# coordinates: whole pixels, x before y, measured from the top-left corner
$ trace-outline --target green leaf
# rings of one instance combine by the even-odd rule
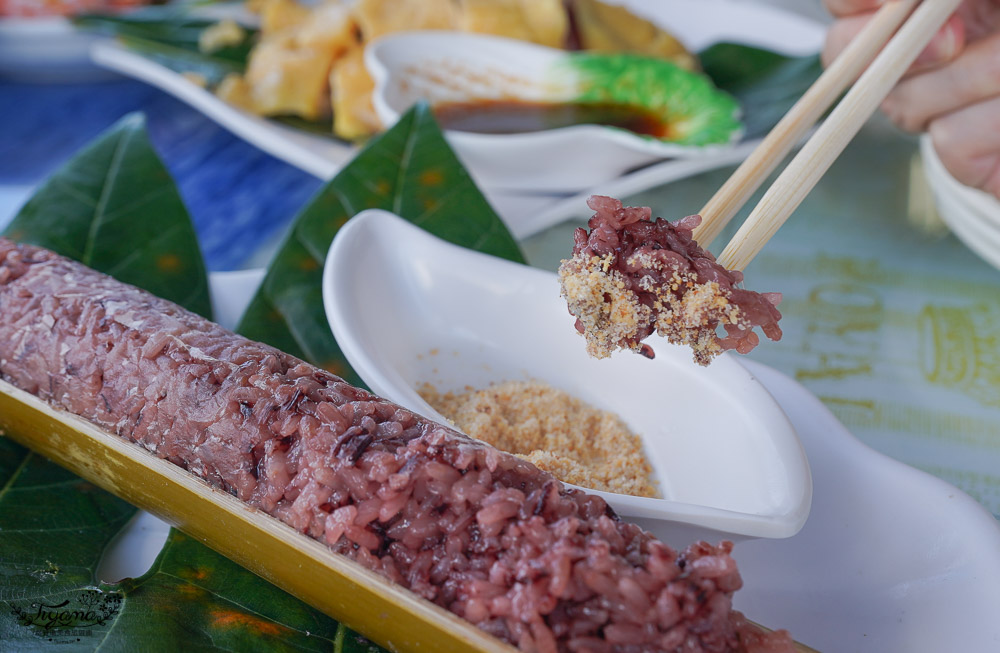
[[[377,653],[381,650],[342,625],[190,538],[174,530],[152,569],[141,577],[114,584],[100,583],[94,572],[112,540],[136,512],[136,508],[7,439],[0,436],[0,643],[0,650],[91,651],[97,648],[124,651],[253,651],[334,651],[338,653]],[[210,315],[207,293],[190,293],[180,286],[162,283],[162,256],[175,255],[183,268],[191,270],[190,287],[207,288],[205,270],[188,216],[170,180],[146,138],[141,118],[131,116],[110,129],[43,185],[18,216],[8,235],[45,246],[123,278]],[[175,233],[165,241],[178,249],[162,247],[163,234]]]
[[[21,624],[15,610],[36,614],[38,604],[53,605],[76,598],[84,589],[94,587],[94,571],[107,545],[135,512],[135,508],[5,438],[0,436],[0,552],[0,641],[17,651],[42,647],[51,634],[43,629]]]
[[[331,651],[338,634],[339,624],[182,533],[172,530],[167,543],[150,570],[139,579],[127,579],[115,585],[102,585],[101,590],[120,593],[123,598],[121,609],[112,624],[101,632],[95,631],[93,638],[112,650],[166,650],[182,644],[185,651],[256,650],[281,651]]]
[[[729,43],[721,43],[712,46],[699,54],[703,69],[719,88],[735,96],[743,110],[746,138],[756,138],[764,135],[776,124],[822,72],[822,66],[818,56],[790,57],[751,46]]]
[[[718,90],[707,76],[684,69],[670,61],[631,54],[610,54],[578,52],[568,54],[561,65],[555,67],[557,74],[565,74],[564,67],[579,76],[580,93],[573,101],[587,103],[614,104],[643,108],[651,111],[667,125],[669,134],[665,141],[688,145],[728,144],[741,132],[742,124],[738,118],[738,104],[731,96]]]
[[[393,128],[370,142],[332,181],[328,183],[296,218],[267,271],[265,279],[236,330],[252,339],[262,341],[326,369],[359,386],[362,381],[352,370],[335,342],[325,317],[321,293],[322,269],[328,248],[339,228],[353,215],[367,208],[387,209],[451,243],[512,260],[524,262],[517,243],[465,171],[443,137],[428,108],[420,104],[405,114]]]
[[[210,316],[211,308],[205,267],[188,213],[170,176],[149,142],[141,115],[133,114],[125,117],[53,174],[35,193],[4,231],[13,240],[46,247],[123,281],[143,288],[205,316]]]
[[[0,437],[0,548],[4,553],[0,566],[0,641],[16,650],[75,650],[174,651],[183,642],[184,651],[381,651],[356,634],[177,530],[173,531],[150,571],[139,578],[106,585],[95,578],[94,571],[108,544],[134,513],[135,508],[6,439]]]

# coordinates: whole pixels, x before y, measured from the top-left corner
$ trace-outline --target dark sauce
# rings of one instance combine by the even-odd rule
[[[621,104],[553,103],[499,100],[482,100],[469,102],[440,103],[433,107],[434,115],[443,129],[490,134],[506,134],[539,131],[581,124],[595,124],[622,128],[638,134],[662,138],[669,138],[669,126],[659,117],[647,109]]]

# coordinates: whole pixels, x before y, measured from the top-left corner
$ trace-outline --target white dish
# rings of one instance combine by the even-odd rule
[[[1000,642],[1000,623],[994,613],[1000,602],[1000,525],[979,504],[951,485],[872,450],[853,437],[813,395],[791,379],[765,365],[743,363],[775,398],[791,421],[811,461],[814,497],[809,519],[797,536],[782,540],[763,539],[739,543],[735,551],[746,586],[736,594],[736,606],[758,622],[790,629],[797,639],[825,652],[848,651],[855,653],[941,653],[945,651],[996,651]],[[148,570],[166,537],[170,526],[142,512],[105,556],[98,577],[109,582]],[[252,297],[263,274],[258,272],[212,274],[212,298],[226,297],[232,310],[231,323]]]
[[[102,66],[149,83],[189,104],[230,131],[272,155],[323,179],[331,178],[353,154],[354,148],[346,143],[290,128],[249,114],[226,104],[209,92],[169,69],[110,41],[95,44],[92,50],[93,60]],[[627,0],[622,3],[635,12],[657,22],[678,35],[692,49],[699,50],[719,40],[728,40],[756,45],[792,55],[817,53],[823,42],[824,28],[818,23],[793,13],[762,5],[734,0]],[[490,177],[474,169],[470,171],[487,193],[496,185]],[[553,188],[544,177],[533,176],[522,180],[532,188]],[[583,190],[590,183],[578,183],[572,190]],[[551,172],[558,172],[554,158],[548,166]]]
[[[578,95],[577,73],[570,64],[567,52],[517,40],[480,34],[438,31],[395,33],[376,40],[365,49],[365,62],[376,84],[371,98],[382,124],[393,124],[418,101],[436,103],[518,99],[527,102],[570,102]],[[572,191],[615,179],[627,171],[666,158],[702,158],[716,156],[732,148],[741,135],[741,130],[732,131],[730,142],[705,146],[681,145],[641,136],[628,131],[596,125],[576,125],[541,131],[505,134],[488,134],[448,130],[446,136],[460,158],[476,179],[492,187],[532,191]]]
[[[630,428],[643,437],[644,447],[660,485],[662,499],[598,492],[618,513],[666,539],[675,522],[742,537],[788,537],[800,530],[808,514],[812,490],[807,459],[784,414],[763,387],[730,356],[723,356],[706,369],[693,363],[690,350],[655,341],[655,360],[624,353],[601,361],[589,357],[567,311],[554,274],[452,245],[385,211],[367,210],[354,217],[336,234],[324,268],[323,297],[328,318],[343,354],[373,391],[433,420],[448,422],[418,395],[418,387],[427,382],[444,392],[514,380],[540,379],[597,407],[626,416]]]
[[[95,43],[89,51],[93,61],[104,68],[138,79],[160,89],[193,107],[234,134],[268,153],[321,179],[331,179],[341,167],[353,157],[356,148],[345,142],[295,129],[244,111],[222,101],[212,92],[192,82],[183,76],[111,40],[103,40]]]

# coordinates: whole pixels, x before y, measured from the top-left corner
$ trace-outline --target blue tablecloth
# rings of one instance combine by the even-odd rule
[[[270,156],[240,140],[189,107],[144,83],[128,80],[83,84],[38,85],[0,81],[0,225],[7,223],[37,185],[95,136],[126,114],[139,110],[147,116],[150,137],[178,185],[196,226],[208,267],[212,270],[236,269],[247,265],[257,248],[275,237],[320,186],[319,180]]]

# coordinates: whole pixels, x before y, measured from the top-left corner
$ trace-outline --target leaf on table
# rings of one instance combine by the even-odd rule
[[[135,508],[4,437],[0,437],[0,552],[0,640],[16,651],[44,646],[54,633],[52,629],[26,621],[32,617],[41,622],[40,606],[54,606],[66,601],[75,601],[86,589],[95,587],[94,572],[108,544],[134,514]]]
[[[218,651],[243,650],[334,651],[338,653],[377,653],[382,651],[349,629],[194,540],[174,530],[152,569],[141,577],[114,584],[99,583],[95,572],[109,545],[137,510],[132,506],[6,438],[0,439],[0,642],[14,650],[91,651],[99,646],[121,651]],[[205,269],[188,215],[170,179],[147,139],[141,117],[131,116],[112,127],[43,185],[18,216],[7,235],[53,249],[210,316],[207,291],[191,293],[190,288],[208,289]],[[184,283],[163,283],[164,272],[188,270]],[[162,257],[177,257],[164,271]]]
[[[113,650],[175,650],[181,645],[186,650],[205,650],[332,651],[342,628],[334,621],[179,531],[172,530],[166,544],[150,570],[138,579],[127,579],[115,585],[102,585],[102,591],[119,593],[122,597],[121,607],[113,622],[93,638]]]
[[[718,43],[699,53],[704,72],[715,82],[716,86],[736,97],[742,108],[745,127],[745,138],[758,138],[770,131],[792,106],[822,73],[822,66],[818,55],[791,57],[760,48],[732,43]]]
[[[210,316],[211,310],[206,271],[192,223],[174,182],[149,142],[142,115],[132,114],[122,119],[53,174],[24,205],[4,233],[15,241],[34,244],[53,250],[125,282],[138,286],[205,316]]]
[[[327,251],[337,231],[351,217],[364,209],[377,208],[391,211],[435,235],[458,245],[523,263],[523,257],[513,237],[479,191],[446,142],[427,105],[418,105],[405,114],[393,128],[370,142],[335,178],[328,183],[296,218],[267,271],[266,277],[236,329],[247,337],[264,342],[325,368],[358,386],[363,381],[353,372],[337,345],[325,316],[321,293],[322,271]]]

